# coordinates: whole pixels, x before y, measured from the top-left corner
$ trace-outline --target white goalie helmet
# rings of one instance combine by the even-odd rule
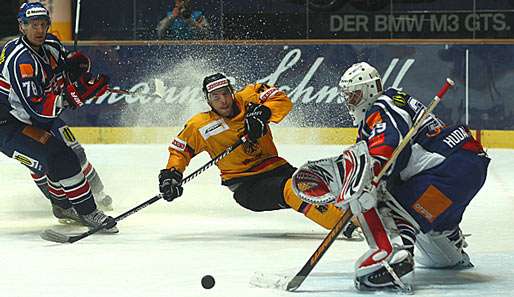
[[[360,62],[353,65],[345,71],[341,78],[339,83],[340,93],[353,119],[353,124],[357,125],[364,120],[366,111],[370,108],[373,103],[383,92],[382,83],[381,78],[377,70],[366,62]]]

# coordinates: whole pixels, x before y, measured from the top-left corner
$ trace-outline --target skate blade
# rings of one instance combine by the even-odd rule
[[[119,229],[116,227],[112,227],[114,228],[106,229],[102,229],[97,233],[104,234],[114,234],[119,233]],[[95,228],[89,228],[90,230]]]
[[[59,220],[58,218],[58,222],[61,224],[66,225],[81,225],[83,224],[75,220],[68,218],[61,218]]]
[[[355,286],[358,291],[369,292],[387,292],[401,294],[412,295],[414,294],[414,290],[412,285],[410,284],[404,284],[404,286],[403,287],[395,284],[395,285],[386,286],[382,287],[371,287],[361,284],[356,281]]]

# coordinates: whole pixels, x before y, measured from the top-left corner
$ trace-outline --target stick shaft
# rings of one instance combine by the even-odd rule
[[[141,92],[131,91],[124,89],[112,89],[110,88],[106,90],[110,92],[110,93],[127,95],[144,96],[148,97],[152,97],[162,99],[162,98],[163,97],[158,94],[149,94]]]
[[[235,143],[226,149],[221,153],[202,166],[186,177],[182,180],[181,185],[183,185],[193,179],[228,155],[242,144],[247,141],[246,136],[243,136]],[[114,218],[116,222],[120,221],[133,214],[161,199],[163,195],[159,194],[131,209],[125,212]],[[72,243],[82,239],[96,233],[104,228],[105,226],[101,225],[81,234],[74,236],[70,236],[67,240],[67,242]]]
[[[376,185],[386,173],[393,164],[396,159],[410,141],[412,137],[416,134],[423,123],[428,117],[439,103],[450,87],[454,85],[454,83],[451,79],[447,78],[445,83],[433,99],[419,119],[414,124],[408,132],[403,139],[395,149],[390,159],[386,163],[380,172],[373,180]]]
[[[80,14],[81,0],[77,0],[77,4],[75,18],[74,38],[74,50],[77,51],[78,35],[80,20]]]

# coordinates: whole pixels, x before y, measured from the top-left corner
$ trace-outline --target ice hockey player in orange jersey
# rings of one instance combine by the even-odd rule
[[[249,140],[216,164],[221,172],[222,185],[227,186],[233,193],[234,200],[243,207],[256,212],[291,208],[303,214],[318,224],[328,229],[332,228],[342,215],[342,211],[331,205],[320,207],[304,202],[298,198],[291,188],[291,177],[296,169],[278,154],[268,123],[279,123],[292,110],[292,102],[286,94],[275,87],[259,83],[251,84],[236,92],[225,75],[218,73],[205,77],[203,83],[203,91],[211,110],[197,114],[188,120],[182,130],[172,141],[169,147],[169,159],[165,168],[159,173],[159,186],[165,200],[171,201],[182,195],[183,189],[180,185],[183,173],[192,158],[205,150],[213,158],[246,134]]]

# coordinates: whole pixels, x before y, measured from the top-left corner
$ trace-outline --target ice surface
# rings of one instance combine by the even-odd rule
[[[248,282],[256,272],[271,275],[294,275],[303,265],[320,243],[327,232],[291,210],[262,213],[254,213],[241,208],[233,200],[230,192],[219,184],[218,168],[211,168],[186,185],[184,196],[171,203],[159,201],[120,222],[118,235],[94,235],[73,244],[53,244],[40,239],[39,232],[50,227],[63,232],[79,233],[84,231],[81,227],[60,225],[51,215],[49,204],[38,191],[25,168],[2,155],[0,159],[0,296],[45,297],[63,296],[86,297],[117,296],[123,297],[142,296],[221,296],[225,297],[244,296],[295,296],[300,297],[363,296],[352,287],[353,263],[366,248],[364,242],[336,241],[296,293],[251,287]],[[460,272],[416,269],[416,296],[511,296],[514,289],[514,237],[511,227],[514,223],[514,186],[513,182],[514,155],[512,150],[492,149],[488,151],[493,159],[485,186],[468,208],[462,226],[464,232],[473,234],[467,240],[469,244],[468,252],[477,268]],[[113,196],[115,209],[112,214],[117,215],[152,197],[157,191],[157,175],[167,158],[166,145],[86,145],[86,152],[103,179],[107,192]],[[297,167],[307,160],[336,155],[343,147],[337,146],[280,145],[280,154]],[[210,290],[202,289],[200,281],[205,274],[212,274],[216,280],[216,286]],[[190,173],[208,160],[208,156],[201,155],[193,161],[189,168]],[[369,294],[383,296],[396,294],[382,292]]]

